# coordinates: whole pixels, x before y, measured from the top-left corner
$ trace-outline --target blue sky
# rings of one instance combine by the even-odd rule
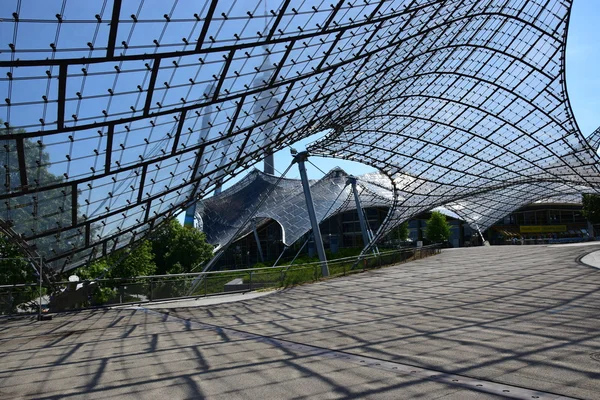
[[[567,45],[567,87],[573,111],[582,133],[587,136],[600,126],[600,71],[598,67],[600,63],[600,27],[598,23],[600,19],[600,2],[596,0],[575,0],[573,5]]]

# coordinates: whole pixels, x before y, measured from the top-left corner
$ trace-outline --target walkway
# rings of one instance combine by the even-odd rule
[[[600,269],[600,250],[597,250],[585,255],[581,258],[581,262],[586,265],[592,267]]]
[[[506,246],[459,249],[407,264],[280,291],[251,300],[202,307],[89,311],[59,315],[49,322],[11,321],[0,323],[0,398],[67,398],[71,397],[104,398],[114,397],[171,399],[208,397],[214,399],[269,398],[340,398],[441,399],[560,398],[564,396],[597,400],[600,387],[600,271],[578,263],[576,259],[600,246]]]

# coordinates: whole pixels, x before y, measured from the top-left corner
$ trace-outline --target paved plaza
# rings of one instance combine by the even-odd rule
[[[108,309],[56,315],[52,321],[0,320],[0,398],[56,399],[61,398],[128,398],[161,399],[197,398],[226,399],[257,398],[360,398],[419,399],[568,398],[599,399],[600,386],[600,270],[580,263],[579,258],[600,246],[506,246],[445,250],[442,254],[406,264],[278,291],[267,295],[231,303],[189,307],[170,302],[162,308]]]

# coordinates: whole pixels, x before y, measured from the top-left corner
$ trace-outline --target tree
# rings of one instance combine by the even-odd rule
[[[433,211],[429,219],[426,224],[425,233],[426,238],[434,243],[438,243],[446,241],[450,238],[450,226],[447,221],[445,215],[437,211]]]
[[[113,265],[115,266],[109,272],[109,276],[113,278],[129,278],[137,276],[145,276],[154,274],[156,271],[156,265],[154,261],[154,255],[152,252],[152,245],[148,240],[144,240],[133,249],[134,250],[123,249],[114,253],[109,256],[109,267]],[[130,252],[127,254],[122,254],[125,252]]]
[[[168,264],[168,259],[170,255],[170,250],[180,226],[178,222],[174,219],[169,221],[164,222],[152,235],[151,241],[153,252],[155,256],[155,262],[157,266],[157,274],[175,273],[170,271],[170,267]]]
[[[212,246],[206,242],[204,233],[197,230],[184,228],[175,218],[164,223],[150,238],[145,240],[132,250],[127,249],[121,249],[102,259],[95,261],[91,265],[77,269],[77,274],[81,279],[88,280],[95,279],[101,276],[111,279],[122,278],[130,278],[138,276],[157,275],[191,272],[194,267],[212,257]]]
[[[212,246],[206,242],[205,234],[195,229],[184,228],[176,219],[172,219],[164,224],[152,237],[151,241],[157,267],[157,274],[180,273],[191,272],[195,266],[204,262],[212,257]]]
[[[23,142],[23,161],[27,178],[27,183],[30,193],[21,195],[11,198],[7,201],[7,212],[1,218],[18,234],[29,235],[36,234],[59,227],[65,227],[67,232],[72,220],[72,204],[71,187],[66,187],[40,191],[35,191],[37,187],[63,182],[66,176],[54,174],[50,171],[51,163],[51,156],[41,141],[33,141],[24,137]],[[22,190],[24,182],[21,182],[21,175],[19,165],[19,155],[17,149],[17,138],[26,131],[22,129],[6,128],[0,118],[0,134],[5,135],[9,134],[15,138],[0,140],[0,157],[3,161],[0,165],[0,175],[3,179],[0,183],[0,193],[9,193]],[[71,233],[71,237],[67,240],[59,236],[46,236],[35,240],[35,244],[42,254],[61,253],[81,246],[85,239],[83,234],[77,235]]]
[[[397,239],[401,241],[405,241],[409,238],[409,233],[408,222],[406,221],[395,228],[395,233],[394,237]]]
[[[583,200],[582,198],[583,208],[582,213],[587,220],[593,224],[600,224],[600,195],[592,194],[583,194]]]
[[[168,256],[167,261],[169,265],[179,264],[183,270],[182,272],[191,272],[194,267],[212,257],[212,246],[207,243],[205,239],[205,234],[195,229],[191,229],[181,228],[178,233],[175,240],[172,244]]]
[[[20,248],[7,237],[0,234],[0,284],[5,285],[28,283],[36,282],[37,276],[34,272],[34,270],[23,254]]]
[[[71,221],[71,195],[69,189],[63,191],[57,189],[48,191],[36,192],[11,198],[6,201],[7,209],[1,218],[4,223],[12,228],[15,233],[28,235],[59,226],[69,226]],[[13,259],[0,261],[0,284],[11,284],[34,283],[38,280],[37,274],[24,253],[12,237],[0,235],[0,257]],[[4,122],[0,119],[0,134],[5,135],[9,134],[15,138],[0,140],[0,178],[0,193],[5,194],[21,190],[22,186],[16,137],[26,132],[22,129],[5,128]],[[61,182],[64,178],[53,174],[49,171],[50,161],[50,156],[41,142],[36,142],[23,138],[23,155],[29,189],[33,189],[38,185]],[[71,245],[66,241],[52,236],[37,239],[35,244],[40,249],[44,250],[53,249],[57,251],[69,250]]]
[[[12,241],[4,235],[0,234],[0,284],[5,285],[10,285],[28,283],[36,283],[39,279],[37,273],[33,267],[23,255],[22,250]],[[4,290],[0,294],[0,314],[7,313],[11,313],[16,311],[17,306],[27,303],[39,296],[39,290],[37,286],[30,286]]]
[[[147,240],[144,240],[132,250],[127,248],[119,250],[102,259],[97,260],[89,265],[78,269],[75,273],[83,280],[91,280],[96,279],[102,276],[105,278],[130,278],[138,276],[142,276],[153,275],[156,271],[156,265],[154,261],[154,256],[151,243]]]
[[[386,238],[389,242],[400,246],[403,242],[407,241],[409,237],[409,233],[408,222],[404,222],[397,226],[390,231]]]
[[[144,240],[132,249],[127,248],[118,250],[106,257],[95,261],[89,265],[78,269],[75,273],[81,280],[92,281],[100,277],[107,279],[99,283],[95,282],[87,286],[85,282],[83,287],[76,291],[72,289],[67,291],[63,294],[55,297],[54,301],[51,305],[52,309],[58,310],[104,304],[119,298],[119,293],[122,301],[134,301],[140,298],[139,295],[149,296],[150,288],[135,280],[129,280],[128,278],[155,274],[156,268],[151,244],[148,240]]]

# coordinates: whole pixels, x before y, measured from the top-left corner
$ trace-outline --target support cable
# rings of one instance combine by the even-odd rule
[[[275,262],[272,267],[276,267],[278,262],[279,262],[285,252],[289,247],[288,246],[284,244],[284,248],[283,250]]]
[[[330,214],[331,216],[330,212],[343,192],[344,192],[345,186],[339,193],[338,195],[331,204],[328,210],[327,211],[319,221],[319,226]],[[312,235],[312,229],[311,232],[305,241],[288,266],[285,271],[287,271],[292,265],[304,248],[309,241]]]
[[[310,161],[310,159],[305,160],[317,169],[322,173],[324,174],[322,175],[326,175],[328,174],[316,165]]]
[[[395,219],[394,214],[398,209],[401,203],[400,200],[400,191],[394,179],[390,175],[389,177],[392,184],[392,194],[393,192],[392,202],[389,208],[388,213],[386,217],[373,237],[370,241],[369,245],[364,248],[361,252],[352,266],[351,269],[355,269],[358,265],[361,260],[365,258],[367,252],[374,246],[376,241],[382,236],[382,232],[390,225],[392,224]],[[407,200],[403,200],[402,203]]]
[[[296,259],[300,254],[306,245],[309,241],[312,235],[312,230],[302,245],[299,250],[293,258],[288,266],[285,271],[287,271],[292,265]]]

